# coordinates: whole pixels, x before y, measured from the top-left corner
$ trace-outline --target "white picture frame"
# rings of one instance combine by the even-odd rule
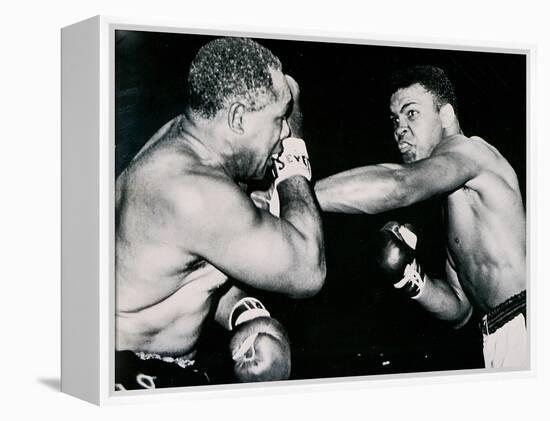
[[[180,28],[175,23],[146,22],[123,18],[98,16],[62,29],[62,380],[61,385],[62,391],[96,404],[107,404],[171,398],[180,399],[191,395],[210,396],[221,393],[238,396],[244,393],[252,394],[274,389],[283,393],[301,388],[332,387],[343,382],[367,382],[376,386],[376,381],[408,382],[423,381],[428,377],[453,376],[459,374],[476,376],[489,373],[483,369],[466,369],[459,372],[441,372],[393,373],[381,375],[338,376],[334,378],[311,378],[257,385],[247,384],[229,384],[148,391],[118,392],[114,391],[114,310],[115,306],[114,265],[114,213],[113,196],[116,173],[115,151],[114,34],[117,30],[224,36],[236,35],[264,39],[366,45],[394,48],[399,47],[526,55],[525,103],[526,107],[524,175],[527,215],[530,201],[528,176],[530,96],[529,85],[533,46],[439,45],[418,42],[381,39],[361,39],[348,34],[283,33],[269,30],[265,33],[248,33],[227,28]],[[509,376],[530,374],[530,368],[517,373],[496,371],[495,375]]]

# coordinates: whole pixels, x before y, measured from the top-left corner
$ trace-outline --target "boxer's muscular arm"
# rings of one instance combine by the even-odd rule
[[[390,283],[398,291],[414,300],[437,318],[451,323],[457,328],[462,326],[470,317],[472,308],[461,286],[456,273],[451,264],[449,256],[447,263],[447,275],[445,280],[430,277],[422,268],[422,263],[418,259],[416,253],[417,237],[412,226],[406,224],[402,225],[394,221],[390,221],[372,236],[374,259],[378,265],[381,278]]]
[[[473,311],[472,306],[461,287],[456,273],[447,260],[446,269],[446,279],[444,280],[430,277],[426,274],[426,282],[422,296],[418,298],[417,302],[426,310],[438,319],[449,322],[457,329],[465,325],[471,317]]]
[[[406,206],[426,199],[432,196],[452,191],[462,186],[470,180],[479,175],[482,169],[480,162],[479,151],[480,147],[471,142],[462,139],[455,142],[450,142],[434,152],[430,158],[407,164],[382,164],[366,166],[342,172],[319,181],[315,186],[315,192],[321,208],[325,211],[347,213],[365,213],[374,214]]]
[[[179,186],[174,210],[177,223],[181,233],[182,246],[189,252],[201,257],[215,266],[227,275],[253,287],[283,293],[292,297],[302,297],[314,295],[322,286],[326,272],[323,240],[320,216],[307,181],[301,175],[284,180],[279,188],[281,196],[281,218],[276,218],[267,212],[256,208],[248,197],[233,183],[227,180],[210,177],[196,177],[195,181],[188,178],[184,186]]]

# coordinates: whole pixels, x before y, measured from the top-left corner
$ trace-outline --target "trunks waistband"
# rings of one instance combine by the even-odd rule
[[[495,332],[505,324],[520,314],[523,314],[526,319],[526,291],[524,290],[519,293],[509,298],[505,301],[497,306],[484,316],[481,321],[480,325],[483,334],[489,335]]]
[[[152,353],[148,353],[141,351],[139,352],[135,352],[135,355],[142,360],[148,360],[152,359],[159,360],[169,363],[175,363],[182,368],[189,368],[195,364],[195,360],[192,360],[185,357],[178,357],[162,356],[158,354]]]

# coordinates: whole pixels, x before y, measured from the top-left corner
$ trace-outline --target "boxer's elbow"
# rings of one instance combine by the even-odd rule
[[[417,201],[415,190],[418,186],[411,185],[410,181],[407,177],[405,171],[394,170],[386,173],[387,177],[362,190],[363,198],[357,202],[361,206],[357,206],[365,213],[372,214],[377,214],[408,206]]]
[[[473,308],[469,302],[465,302],[460,306],[451,322],[453,329],[457,330],[463,327],[467,324],[471,317],[473,313]]]
[[[408,167],[404,168],[403,167],[395,169],[389,173],[381,188],[383,192],[381,196],[385,199],[380,202],[381,206],[377,213],[381,210],[385,211],[410,206],[414,204],[427,199],[437,193],[433,187],[435,181],[431,181],[425,177],[420,176]]]
[[[405,207],[413,204],[417,201],[415,196],[419,186],[414,184],[413,180],[403,171],[393,171],[392,183],[388,183],[387,187],[388,189],[387,196],[392,208],[396,208]]]
[[[298,284],[295,282],[288,294],[289,297],[295,299],[301,299],[310,298],[316,295],[322,288],[324,284],[325,278],[325,273],[320,271],[310,272],[308,277],[301,278],[299,281],[303,281]],[[294,279],[294,281],[298,280],[298,279]]]
[[[296,270],[295,270],[291,280],[291,287],[288,295],[292,298],[309,298],[315,296],[323,287],[326,277],[326,264],[324,252],[323,250],[318,250],[311,256],[309,256],[296,262]]]
[[[303,292],[302,298],[308,298],[314,296],[323,288],[326,277],[326,263],[323,254],[322,258],[315,260],[311,267],[309,271],[309,277]]]
[[[326,263],[323,231],[320,219],[313,216],[309,217],[307,213],[302,213],[299,227],[294,226],[292,233],[288,238],[291,245],[287,250],[288,252],[287,256],[291,275],[288,280],[290,285],[287,295],[293,298],[306,298],[314,296],[320,291],[324,284],[326,276]]]
[[[326,276],[326,263],[324,243],[322,230],[319,230],[314,237],[314,239],[307,249],[309,252],[306,258],[307,263],[306,272],[304,275],[307,280],[305,283],[307,286],[305,289],[305,296],[310,297],[317,294],[322,288],[324,284]]]

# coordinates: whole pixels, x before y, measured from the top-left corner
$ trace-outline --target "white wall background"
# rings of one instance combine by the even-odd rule
[[[287,0],[268,2],[239,0],[219,1],[157,0],[143,3],[136,0],[44,1],[19,0],[3,3],[0,42],[0,177],[1,183],[0,252],[0,319],[2,346],[0,353],[0,418],[5,419],[57,419],[66,418],[114,420],[187,419],[350,419],[458,419],[531,420],[548,419],[549,378],[548,315],[547,235],[548,195],[549,119],[550,31],[544,2],[463,0],[453,3],[440,1],[351,1],[313,2],[308,6]],[[475,42],[534,44],[537,48],[531,169],[533,201],[532,228],[534,239],[533,279],[536,295],[537,373],[535,377],[500,380],[491,378],[461,378],[453,380],[421,380],[404,387],[389,384],[313,387],[290,394],[274,395],[274,391],[237,398],[219,394],[214,402],[204,398],[172,403],[100,408],[59,393],[60,311],[60,28],[97,14],[174,20],[186,25],[223,25],[229,23],[264,32],[265,28],[306,29],[313,31],[350,32],[367,38],[371,35],[436,42],[454,40],[464,44]],[[507,118],[506,104],[502,104],[502,118]]]

